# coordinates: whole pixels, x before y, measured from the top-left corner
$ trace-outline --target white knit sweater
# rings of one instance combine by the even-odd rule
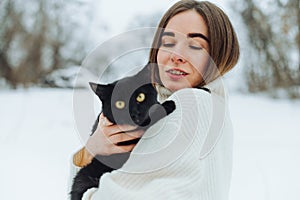
[[[148,200],[180,200],[227,200],[228,198],[231,177],[232,161],[232,128],[230,118],[227,107],[227,100],[224,89],[222,79],[219,78],[204,87],[211,89],[211,94],[201,89],[182,89],[172,94],[168,99],[175,101],[176,107],[175,111],[148,129],[140,141],[133,150],[129,159],[122,168],[109,173],[104,174],[101,178],[99,188],[94,188],[87,191],[84,196],[84,199],[103,200],[141,200],[139,199]],[[70,180],[72,180],[78,170],[73,164],[72,166]]]

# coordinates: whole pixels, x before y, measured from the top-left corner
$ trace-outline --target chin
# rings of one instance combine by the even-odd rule
[[[175,84],[177,83],[173,84],[175,83],[171,84],[167,83],[163,85],[165,86],[165,87],[171,91],[174,92],[181,89],[185,88],[185,87],[178,84],[179,83]]]
[[[163,84],[165,88],[169,89],[170,91],[174,92],[181,89],[193,87],[189,84],[189,82],[185,80],[173,81],[171,80],[167,77],[160,77]]]

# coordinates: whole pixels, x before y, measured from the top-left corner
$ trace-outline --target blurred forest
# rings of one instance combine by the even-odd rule
[[[299,0],[271,0],[264,1],[254,0],[244,0],[242,1],[235,1],[234,10],[239,13],[242,20],[247,40],[244,44],[243,49],[244,56],[243,65],[245,78],[248,90],[252,92],[266,91],[272,93],[276,96],[276,91],[281,90],[285,90],[290,98],[300,98],[300,63],[299,59],[300,55],[300,37],[299,33],[300,27],[300,5]]]
[[[82,7],[90,2],[76,0],[72,1],[50,0],[27,0],[26,4],[21,0],[0,0],[0,81],[11,88],[24,87],[41,84],[47,75],[59,69],[81,64],[83,60],[87,55],[93,42],[87,38],[83,31],[93,28],[86,21],[91,21],[93,5],[82,11]],[[276,91],[284,90],[290,98],[300,98],[300,44],[299,27],[300,21],[299,0],[268,0],[264,1],[254,0],[227,0],[232,12],[238,17],[239,22],[234,23],[237,35],[244,35],[241,48],[243,55],[239,63],[243,70],[242,79],[245,83],[247,92],[265,92],[277,95]],[[154,11],[152,16],[135,16],[128,28],[147,27],[156,26],[161,14]],[[100,59],[108,61],[111,50],[106,50]],[[149,42],[141,39],[141,42]],[[126,42],[130,43],[130,39]]]
[[[83,38],[82,30],[85,28],[81,23],[83,17],[90,17],[82,13],[78,12],[83,3],[79,1],[43,0],[27,0],[26,3],[21,0],[1,0],[0,5],[0,76],[4,78],[6,83],[13,88],[21,85],[26,87],[40,83],[46,75],[60,68],[67,67],[71,65],[80,65],[87,52],[87,40]]]

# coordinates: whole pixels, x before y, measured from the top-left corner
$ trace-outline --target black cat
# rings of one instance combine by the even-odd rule
[[[115,124],[126,124],[138,126],[138,129],[146,129],[170,113],[174,111],[175,107],[175,103],[172,101],[167,101],[161,104],[157,101],[157,92],[151,83],[150,76],[151,67],[149,63],[144,69],[134,76],[121,79],[110,84],[104,85],[90,83],[92,89],[100,99],[102,103],[102,111],[105,117]],[[91,163],[81,169],[73,180],[72,191],[70,192],[71,196],[71,200],[80,200],[82,197],[84,192],[93,187],[98,187],[100,178],[104,173],[113,171],[112,170],[121,168],[128,158],[130,153],[124,153],[120,154],[115,154],[108,156],[96,155],[93,159]],[[117,144],[122,145],[137,143],[139,139],[135,139],[130,141]],[[99,115],[92,129],[92,133],[96,130],[99,120]]]

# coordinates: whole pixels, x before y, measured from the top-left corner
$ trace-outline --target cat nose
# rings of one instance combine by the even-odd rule
[[[135,123],[139,123],[140,121],[140,112],[138,113],[136,113],[132,115],[132,119]]]
[[[141,114],[135,114],[133,115],[132,116],[133,121],[134,120],[138,120],[140,115]]]
[[[133,116],[140,116],[141,115],[141,111],[139,109],[135,108],[131,110],[132,117]]]

